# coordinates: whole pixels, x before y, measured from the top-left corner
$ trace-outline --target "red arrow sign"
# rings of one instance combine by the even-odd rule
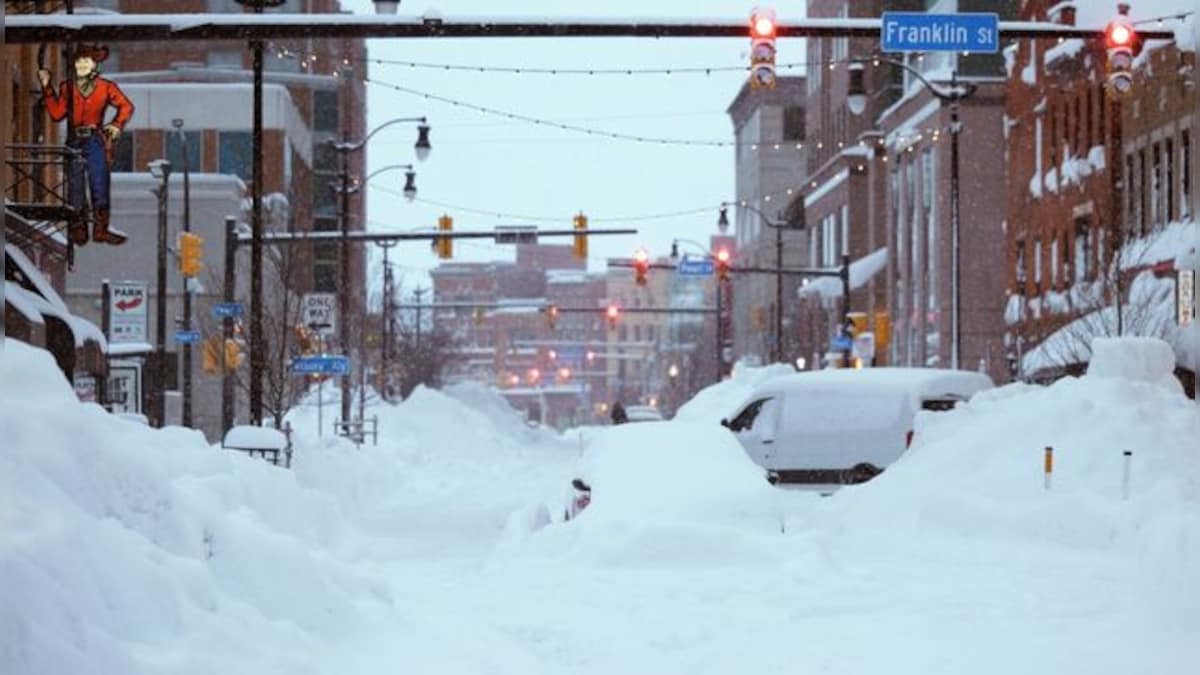
[[[139,306],[143,300],[143,296],[138,296],[132,298],[119,300],[115,303],[115,307],[120,311],[129,311]]]

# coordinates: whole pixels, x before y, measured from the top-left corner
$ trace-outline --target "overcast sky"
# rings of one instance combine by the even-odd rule
[[[700,240],[715,232],[716,204],[734,195],[734,149],[651,145],[605,139],[496,118],[368,84],[369,126],[374,126],[396,116],[427,115],[432,123],[433,153],[417,170],[420,198],[498,212],[561,218],[557,224],[456,212],[428,204],[410,203],[380,188],[400,191],[404,174],[395,171],[376,178],[369,192],[369,229],[408,229],[433,226],[443,210],[455,217],[455,230],[488,229],[497,224],[534,224],[570,228],[572,214],[582,210],[595,220],[713,206],[711,210],[685,217],[629,223],[641,231],[635,236],[592,239],[590,268],[600,270],[607,256],[629,256],[636,247],[645,246],[654,256],[667,253],[673,236]],[[732,141],[732,127],[725,110],[744,80],[745,73],[609,76],[509,74],[432,71],[403,66],[370,64],[370,78],[515,113],[608,130],[650,136]],[[749,39],[527,39],[371,40],[370,58],[410,61],[495,66],[634,68],[742,65],[747,59]],[[579,2],[532,0],[498,3],[493,0],[426,1],[401,3],[400,14],[421,14],[434,7],[446,18],[465,15],[594,17],[598,16],[715,17],[747,22],[752,3],[727,0],[686,0]],[[400,126],[379,133],[368,148],[370,168],[413,161],[414,129]],[[409,288],[438,262],[426,246],[408,243],[398,248]],[[456,242],[455,260],[484,260],[511,256],[511,251],[480,243]],[[779,44],[778,61],[803,61],[803,41],[786,39]],[[357,13],[373,13],[371,0],[342,0]],[[779,8],[780,19],[802,17],[805,3],[793,2],[794,9]],[[595,226],[624,226],[620,221],[605,220]]]

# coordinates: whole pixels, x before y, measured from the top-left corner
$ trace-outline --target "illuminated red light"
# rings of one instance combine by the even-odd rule
[[[760,16],[753,19],[752,26],[752,30],[757,37],[772,37],[775,33],[775,23],[770,17]]]
[[[728,263],[730,259],[730,252],[726,249],[720,249],[716,255],[718,262],[724,263]]]
[[[1132,28],[1127,25],[1118,23],[1111,26],[1108,32],[1108,47],[1126,47],[1131,45],[1134,35]]]

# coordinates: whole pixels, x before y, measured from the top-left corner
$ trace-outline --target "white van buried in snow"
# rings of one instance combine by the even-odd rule
[[[864,369],[840,369],[800,373],[773,378],[758,386],[733,416],[720,422],[734,433],[752,460],[766,468],[773,483],[847,484],[867,481],[900,457],[912,442],[914,418],[919,410],[944,411],[994,385],[986,375],[968,371],[885,367]]]

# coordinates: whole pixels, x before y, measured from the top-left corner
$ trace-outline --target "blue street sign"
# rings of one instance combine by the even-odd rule
[[[291,369],[294,374],[313,374],[348,375],[350,370],[350,363],[348,357],[342,356],[311,356],[307,357],[297,357],[292,360]]]
[[[917,12],[883,12],[881,26],[881,43],[883,52],[926,52],[939,51],[995,53],[999,51],[999,16],[994,13],[929,14]]]
[[[676,270],[678,275],[683,276],[690,276],[705,277],[712,276],[714,271],[713,261],[709,259],[695,259],[683,258],[678,264]]]
[[[200,335],[199,331],[193,330],[184,330],[180,329],[175,331],[175,342],[178,344],[197,344],[200,340]]]
[[[831,351],[845,351],[853,349],[853,339],[844,335],[840,335],[833,338],[831,345]]]
[[[244,307],[241,303],[233,302],[224,302],[213,305],[212,310],[214,318],[222,319],[225,318],[237,318],[244,315]]]

